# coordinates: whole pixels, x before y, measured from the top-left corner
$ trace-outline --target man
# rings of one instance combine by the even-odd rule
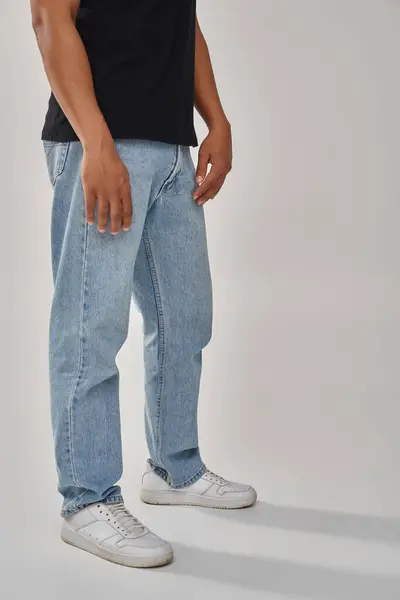
[[[50,376],[53,424],[59,489],[64,498],[62,537],[65,541],[114,562],[130,566],[147,567],[167,564],[172,558],[172,548],[142,525],[124,506],[120,488],[116,484],[122,473],[118,388],[119,376],[115,358],[126,338],[132,293],[143,318],[146,391],[145,425],[150,456],[143,479],[141,497],[146,503],[193,505],[221,508],[237,508],[253,505],[257,493],[249,486],[231,483],[210,472],[202,462],[198,446],[197,411],[202,351],[211,337],[212,297],[203,204],[217,195],[231,166],[231,128],[221,106],[206,44],[196,20],[195,0],[31,0],[34,28],[52,92],[42,136],[54,195],[52,219],[52,255],[54,290],[50,328]],[[192,121],[194,103],[210,130],[200,149],[196,173],[189,148],[198,144]]]

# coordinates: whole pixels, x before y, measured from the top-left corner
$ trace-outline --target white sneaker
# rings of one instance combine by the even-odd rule
[[[126,509],[123,503],[106,504],[102,503],[95,503],[64,519],[61,535],[63,541],[112,562],[131,567],[154,567],[164,565],[172,561],[173,551],[169,544],[151,532]]]
[[[249,486],[228,481],[207,470],[204,475],[194,483],[183,488],[173,489],[165,480],[155,473],[148,462],[142,479],[141,498],[145,503],[163,505],[185,505],[225,509],[233,509],[249,507],[255,503],[257,499],[256,491]]]

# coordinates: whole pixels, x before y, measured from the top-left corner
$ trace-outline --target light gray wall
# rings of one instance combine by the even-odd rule
[[[199,17],[210,46],[222,96],[233,127],[235,143],[234,169],[220,197],[206,207],[214,284],[215,306],[214,340],[205,353],[200,417],[203,454],[209,466],[227,476],[249,481],[259,488],[261,498],[278,504],[391,516],[400,515],[399,451],[400,393],[399,368],[400,334],[399,200],[400,112],[399,54],[400,3],[394,0],[199,0]],[[29,495],[34,507],[45,500],[53,513],[58,510],[48,408],[47,359],[47,325],[52,289],[49,254],[49,225],[51,197],[39,138],[48,92],[31,27],[27,0],[3,0],[0,10],[1,131],[0,160],[2,207],[2,406],[1,411],[2,489],[21,501]],[[144,444],[140,320],[133,311],[130,338],[119,358],[122,375],[121,395],[125,457],[124,487],[128,496],[136,494],[146,450]]]

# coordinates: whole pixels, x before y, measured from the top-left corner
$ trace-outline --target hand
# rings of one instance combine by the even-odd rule
[[[118,234],[122,228],[126,232],[132,224],[132,205],[129,176],[128,171],[119,156],[112,140],[99,151],[84,150],[82,169],[82,180],[84,191],[87,224],[95,224],[95,209],[97,203],[97,224],[99,232],[106,232],[108,223],[110,220],[110,232],[114,235]]]
[[[193,196],[199,206],[200,206],[217,195],[224,183],[227,175],[230,171],[232,167],[232,141],[230,125],[225,123],[224,125],[211,129],[209,134],[200,147],[196,177],[196,182],[199,186]],[[208,164],[212,165],[210,172],[207,174]]]

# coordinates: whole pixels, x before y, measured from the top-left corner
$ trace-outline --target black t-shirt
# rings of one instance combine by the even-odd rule
[[[193,123],[194,101],[194,72],[196,0],[82,0],[77,19],[76,26],[85,46],[91,67],[97,101],[114,138],[138,138],[191,146],[198,145]],[[42,135],[43,140],[64,142],[78,139],[52,93]]]

